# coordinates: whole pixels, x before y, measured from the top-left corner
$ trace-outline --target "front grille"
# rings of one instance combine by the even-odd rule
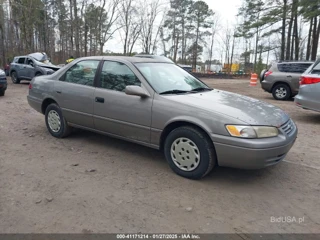
[[[295,125],[291,119],[290,119],[280,127],[284,133],[286,133],[288,135],[294,131],[295,127]]]

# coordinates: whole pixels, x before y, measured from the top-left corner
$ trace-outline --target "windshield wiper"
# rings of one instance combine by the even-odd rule
[[[174,94],[185,93],[189,93],[190,91],[181,90],[175,89],[171,90],[170,90],[159,93],[160,94]]]
[[[192,92],[196,91],[195,92],[207,91],[211,91],[212,89],[211,88],[203,87],[199,87],[191,90]]]

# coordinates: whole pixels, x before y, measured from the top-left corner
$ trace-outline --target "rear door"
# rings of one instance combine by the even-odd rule
[[[94,128],[93,119],[93,107],[95,87],[95,80],[97,71],[100,61],[98,60],[84,60],[77,63],[68,69],[65,73],[59,80],[55,82],[54,87],[54,92],[55,98],[62,110],[63,114],[67,121],[80,126],[88,128]]]
[[[26,59],[25,57],[21,57],[19,58],[18,58],[16,66],[16,70],[18,75],[18,77],[23,79],[27,78],[26,63]]]

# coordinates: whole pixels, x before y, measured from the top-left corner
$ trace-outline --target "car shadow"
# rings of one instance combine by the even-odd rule
[[[169,168],[165,159],[164,155],[161,151],[133,143],[88,131],[79,129],[77,129],[67,138],[76,140],[79,139],[83,140],[84,138],[89,142],[93,144],[102,148],[106,146],[106,145],[114,150],[120,149],[124,154],[129,154],[134,155],[135,161],[139,161],[140,158],[146,158],[157,163],[159,166],[159,171],[167,168],[168,174],[174,174]],[[266,181],[265,177],[266,178],[272,180],[274,175],[273,166],[264,169],[252,170],[247,170],[230,168],[217,166],[213,171],[200,181],[209,184],[213,182],[218,183],[225,183],[238,185],[240,187],[245,186],[253,182]]]
[[[123,140],[107,136],[107,135],[100,134],[80,129],[74,129],[73,133],[67,138],[70,139],[79,139],[83,140],[84,138],[91,143],[102,148],[106,146],[107,146],[114,149],[122,149],[120,150],[126,153],[135,154],[142,157],[152,158],[155,160],[160,161],[164,160],[164,156],[162,152],[158,150],[154,149],[138,144]]]
[[[314,124],[320,124],[320,113],[310,110],[306,110],[305,109],[306,113],[305,115],[301,115],[295,116],[295,121],[300,121],[305,123]]]

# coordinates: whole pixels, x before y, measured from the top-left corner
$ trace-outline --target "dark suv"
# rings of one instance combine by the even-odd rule
[[[43,75],[48,75],[53,73],[57,70],[61,68],[60,67],[53,65],[49,63],[45,63],[41,62],[30,56],[16,56],[18,57],[14,57],[13,61],[10,65],[10,75],[13,83],[17,84],[20,83],[20,80],[32,80],[33,77]]]
[[[0,96],[4,96],[5,94],[5,92],[7,88],[7,81],[6,76],[4,71],[0,69]]]
[[[267,70],[263,70],[260,76],[261,86],[266,92],[272,93],[273,97],[277,100],[286,100],[294,96],[298,93],[299,89],[299,79],[302,73],[309,67],[313,64],[313,62],[307,61],[282,61],[273,63],[271,67]]]

